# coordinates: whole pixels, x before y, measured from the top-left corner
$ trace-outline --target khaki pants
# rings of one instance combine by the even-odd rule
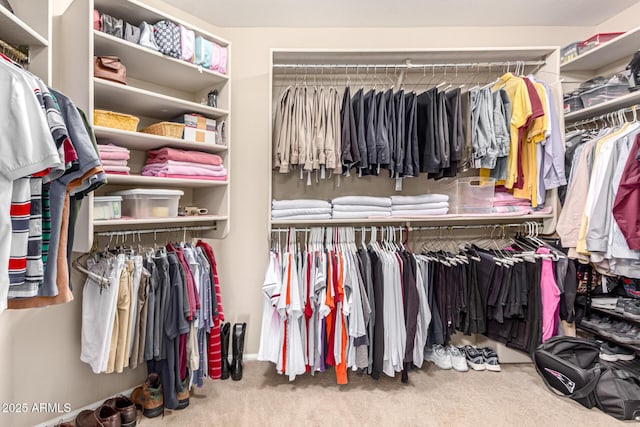
[[[119,373],[123,372],[125,358],[128,348],[128,331],[130,331],[129,324],[131,304],[130,304],[133,270],[133,262],[127,260],[120,276],[114,324],[112,332],[108,363],[105,373],[111,373],[115,372]]]

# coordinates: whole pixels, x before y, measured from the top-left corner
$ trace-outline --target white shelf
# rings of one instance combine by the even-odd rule
[[[4,7],[0,5],[0,38],[9,43],[15,45],[23,45],[45,47],[49,44],[46,38],[44,37]]]
[[[202,90],[209,90],[214,86],[222,84],[228,80],[227,76],[214,71],[203,68],[187,62],[164,55],[158,52],[107,34],[99,31],[94,31],[94,50],[96,56],[118,56],[127,69],[127,75],[137,79],[150,82],[162,86],[189,92],[196,92]]]
[[[627,58],[631,59],[633,54],[640,49],[640,26],[623,34],[614,39],[595,48],[561,65],[560,68],[561,72],[576,71],[595,71],[620,60]]]
[[[565,122],[573,122],[600,115],[633,105],[640,103],[640,90],[626,95],[622,96],[600,104],[573,112],[565,115]]]
[[[110,143],[133,150],[146,151],[166,147],[188,150],[194,150],[211,153],[216,153],[228,151],[228,146],[206,144],[189,141],[181,139],[161,136],[137,132],[133,132],[105,127],[95,126],[93,129],[99,143]]]
[[[179,226],[191,223],[200,223],[221,221],[225,221],[229,218],[225,216],[205,215],[203,216],[189,216],[181,217],[159,218],[122,219],[104,220],[94,220],[94,227],[128,226],[129,225],[157,225],[161,224],[166,225],[174,224]]]
[[[428,217],[400,218],[387,218],[346,219],[308,220],[271,220],[271,225],[284,225],[288,226],[299,225],[324,225],[328,226],[335,225],[385,224],[393,224],[432,223],[436,224],[461,222],[468,223],[477,223],[498,224],[512,221],[517,222],[521,222],[552,218],[554,214],[532,214],[516,216],[510,215],[472,215],[449,214]]]
[[[126,175],[108,174],[107,172],[107,180],[108,184],[117,185],[135,185],[158,186],[184,187],[193,188],[219,187],[228,186],[228,181],[217,181],[197,179],[182,179],[161,177],[134,175]]]
[[[186,113],[197,113],[211,118],[218,119],[228,115],[228,111],[173,97],[130,86],[117,83],[98,78],[93,78],[95,94],[95,108],[105,109],[123,113],[154,118],[161,120],[169,120]]]

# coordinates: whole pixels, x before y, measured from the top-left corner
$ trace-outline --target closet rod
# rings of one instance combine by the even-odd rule
[[[497,229],[511,227],[521,227],[527,224],[535,223],[536,224],[541,224],[541,222],[533,221],[527,221],[520,223],[492,224],[474,225],[451,225],[407,227],[403,225],[380,225],[374,227],[377,229],[390,227],[410,231],[445,230],[476,229],[488,229],[492,228]],[[292,227],[286,227],[282,228],[272,228],[271,233],[287,233],[293,230],[296,232],[309,232],[313,229],[309,227],[302,228]],[[354,228],[357,232],[363,229],[370,230],[375,226],[356,226],[343,225],[339,226],[325,226],[313,227],[316,228]]]
[[[19,49],[15,47],[0,39],[0,49],[3,54],[9,57],[15,61],[23,64],[27,64],[30,62],[30,58],[28,52],[26,53]]]
[[[613,119],[617,117],[615,116],[621,114],[634,113],[634,120],[638,119],[637,118],[637,112],[640,104],[637,104],[630,106],[611,111],[610,112],[571,123],[565,126],[566,129],[579,126],[599,121],[604,121],[608,119]]]
[[[414,69],[445,68],[457,69],[464,68],[481,68],[520,66],[530,66],[539,67],[545,65],[547,61],[542,60],[538,61],[513,61],[491,62],[448,63],[439,63],[417,64],[412,63],[390,64],[273,64],[273,68],[292,69],[300,68],[327,69],[391,69],[403,68],[408,69]]]
[[[141,234],[162,233],[180,232],[191,231],[209,231],[218,229],[214,226],[187,226],[183,227],[164,228],[154,229],[128,230],[114,231],[110,231],[106,232],[94,233],[98,236],[118,236],[137,235]]]

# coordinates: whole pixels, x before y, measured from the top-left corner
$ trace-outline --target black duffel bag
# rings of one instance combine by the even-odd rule
[[[597,385],[595,391],[595,395],[598,402],[598,407],[606,413],[616,418],[626,420],[640,420],[640,379],[628,371],[612,367],[603,372]]]

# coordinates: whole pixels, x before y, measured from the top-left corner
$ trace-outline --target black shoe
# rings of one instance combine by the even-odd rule
[[[465,356],[467,363],[469,367],[476,371],[481,371],[486,369],[485,362],[482,353],[476,348],[470,345],[466,345],[460,348],[460,350]]]
[[[481,349],[482,355],[484,360],[485,368],[489,371],[496,372],[500,372],[501,368],[498,357],[496,353],[493,349],[487,347]]]
[[[244,340],[246,328],[246,323],[235,323],[233,329],[233,349],[232,347],[233,355],[232,364],[231,368],[231,372],[232,380],[237,381],[242,380],[243,369],[242,362],[243,356]]]
[[[600,348],[600,353],[599,355],[600,359],[611,362],[622,361],[630,361],[635,359],[635,353],[631,350],[609,343],[603,343]]]
[[[229,378],[230,374],[230,367],[228,358],[229,352],[229,344],[230,332],[231,324],[227,322],[222,325],[220,329],[221,351],[222,360],[221,369],[221,379],[225,380]]]

